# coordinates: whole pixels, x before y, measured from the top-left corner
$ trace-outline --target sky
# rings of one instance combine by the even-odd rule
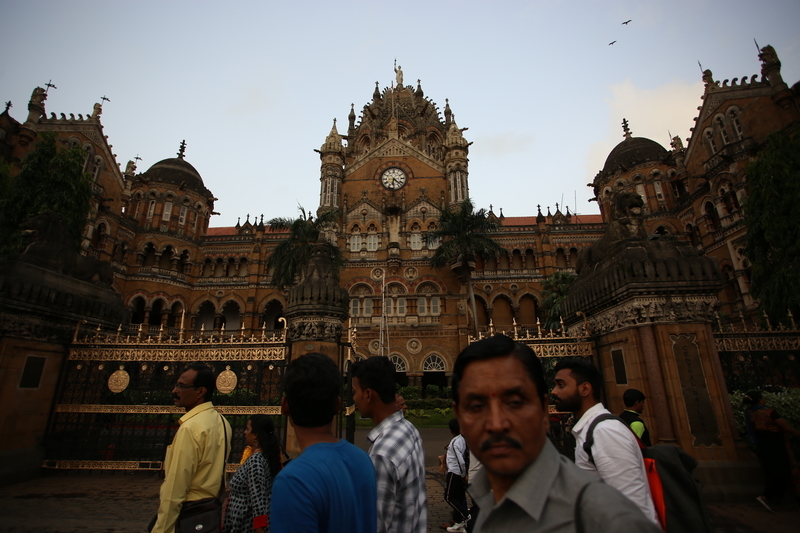
[[[377,80],[383,90],[394,81],[393,60],[403,68],[406,85],[420,80],[425,94],[443,111],[446,97],[468,142],[470,195],[477,205],[508,216],[535,216],[537,204],[555,210],[555,202],[581,214],[600,213],[587,185],[602,168],[608,153],[623,139],[622,118],[628,119],[633,136],[653,139],[669,150],[669,133],[687,139],[703,93],[699,63],[719,81],[761,74],[755,46],[773,45],[781,59],[783,79],[790,85],[800,80],[800,4],[797,0],[537,1],[405,0],[401,2],[363,1],[136,1],[0,0],[0,100],[12,102],[11,116],[24,123],[32,90],[52,80],[45,111],[90,115],[94,104],[106,95],[101,122],[121,168],[138,154],[139,173],[163,159],[176,157],[181,140],[187,140],[186,157],[218,200],[211,227],[232,226],[247,216],[296,217],[298,205],[315,211],[319,201],[319,149],[337,118],[340,133],[345,133],[351,102],[358,112],[370,99]]]

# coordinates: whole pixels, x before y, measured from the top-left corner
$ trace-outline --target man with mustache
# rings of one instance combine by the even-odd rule
[[[456,362],[453,373],[453,408],[468,446],[483,464],[483,469],[472,481],[469,491],[480,508],[473,531],[477,533],[514,531],[568,533],[579,531],[630,532],[660,532],[659,528],[647,519],[635,505],[617,491],[561,456],[546,436],[549,429],[548,394],[541,363],[530,348],[501,334],[472,344],[462,351]]]
[[[174,437],[172,444],[168,447],[164,464],[165,478],[160,490],[160,504],[152,533],[173,533],[181,510],[194,501],[217,498],[222,485],[225,461],[230,450],[231,430],[229,423],[214,408],[210,400],[216,389],[214,372],[210,367],[201,363],[193,363],[182,371],[172,391],[174,405],[185,408],[186,412],[179,420],[180,426]]]
[[[643,513],[656,524],[658,520],[648,482],[641,450],[631,430],[618,420],[603,420],[593,429],[592,461],[584,448],[589,427],[594,419],[602,414],[609,414],[600,401],[602,386],[602,374],[588,359],[578,357],[561,359],[555,366],[555,386],[552,392],[556,408],[560,411],[572,412],[577,421],[572,431],[576,439],[575,464],[582,469],[596,474],[608,484],[617,489],[639,507]]]

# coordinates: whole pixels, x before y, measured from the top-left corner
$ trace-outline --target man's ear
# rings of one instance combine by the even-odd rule
[[[281,400],[281,414],[284,416],[290,416],[289,403],[288,405],[287,397],[283,396]]]
[[[582,382],[578,387],[580,396],[582,397],[586,397],[592,395],[592,391],[591,384],[588,382]]]

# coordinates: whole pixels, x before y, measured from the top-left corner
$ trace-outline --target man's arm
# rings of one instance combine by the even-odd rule
[[[600,531],[612,533],[627,533],[631,532],[644,533],[663,533],[660,527],[647,518],[636,505],[616,490],[603,483],[593,481],[584,492],[581,498],[580,506],[576,506],[576,512],[580,513],[584,531]]]
[[[181,508],[199,463],[199,445],[193,433],[186,428],[180,427],[177,432],[168,452],[168,459],[165,466],[165,480],[160,489],[160,503],[156,523],[151,533],[172,533]]]
[[[597,425],[594,431],[594,444],[592,451],[598,473],[605,483],[616,489],[638,506],[647,517],[656,520],[655,511],[644,467],[643,459],[638,445],[628,429],[618,421],[608,420]]]
[[[395,506],[397,497],[397,486],[398,482],[396,469],[393,463],[385,457],[376,455],[371,457],[376,473],[377,495],[377,529],[378,533],[391,533],[395,527],[393,523]]]

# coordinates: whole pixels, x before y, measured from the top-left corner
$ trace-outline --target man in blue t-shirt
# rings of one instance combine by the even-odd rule
[[[375,533],[377,526],[377,496],[375,470],[369,457],[365,452],[333,435],[331,426],[333,418],[340,408],[340,373],[332,359],[320,353],[311,353],[294,360],[287,369],[285,377],[285,392],[281,406],[282,411],[294,428],[302,455],[287,464],[274,480],[269,528],[272,533],[305,533],[309,532],[344,533]]]

